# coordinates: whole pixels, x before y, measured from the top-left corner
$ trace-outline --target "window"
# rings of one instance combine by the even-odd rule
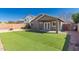
[[[49,22],[48,25],[48,29],[50,29],[50,26],[49,28],[50,24]]]
[[[56,21],[53,21],[52,24],[52,26],[56,26]]]
[[[43,28],[43,22],[41,22],[39,23],[40,29],[41,31]]]

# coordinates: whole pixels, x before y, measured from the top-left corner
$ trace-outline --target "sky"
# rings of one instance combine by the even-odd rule
[[[79,12],[79,8],[0,8],[0,21],[16,21],[21,19],[25,17],[25,16],[32,15],[36,16],[43,13],[43,14],[47,14],[51,16],[62,17],[66,20],[66,19],[69,20],[70,16],[74,13],[75,13]]]

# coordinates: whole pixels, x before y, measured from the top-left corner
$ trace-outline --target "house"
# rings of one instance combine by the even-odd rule
[[[61,31],[62,29],[62,24],[64,21],[56,17],[49,16],[45,14],[40,14],[42,15],[39,15],[33,19],[30,23],[31,25],[31,29],[35,31]]]
[[[24,17],[20,20],[23,21],[25,22],[23,23],[27,23],[26,24],[31,22],[36,16],[30,15],[28,15]]]

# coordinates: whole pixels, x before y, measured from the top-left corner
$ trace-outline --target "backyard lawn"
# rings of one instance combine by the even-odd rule
[[[10,51],[61,51],[63,48],[65,41],[66,34],[62,34],[48,33],[40,33],[30,32],[20,31],[18,32],[14,32],[0,33],[0,38],[2,41],[3,45],[5,49],[5,50]]]

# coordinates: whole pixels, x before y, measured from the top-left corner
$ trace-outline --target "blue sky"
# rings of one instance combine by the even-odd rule
[[[61,17],[65,16],[69,18],[72,13],[79,12],[79,9],[77,8],[0,8],[0,21],[14,21],[19,20],[24,17],[28,15],[38,15],[42,13],[47,14],[53,16]]]

